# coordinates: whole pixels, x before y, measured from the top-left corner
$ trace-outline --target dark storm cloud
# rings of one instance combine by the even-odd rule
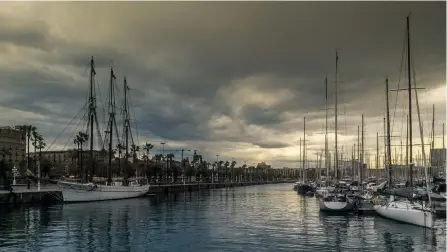
[[[31,3],[36,12],[21,15],[0,16],[0,52],[10,58],[23,58],[37,63],[40,67],[14,65],[14,70],[0,77],[7,96],[0,94],[0,105],[46,115],[52,114],[68,121],[81,107],[87,94],[89,58],[94,55],[103,108],[106,104],[110,69],[112,60],[121,97],[123,77],[127,76],[137,120],[139,133],[151,139],[160,138],[176,141],[214,141],[215,145],[206,145],[207,153],[212,153],[222,141],[245,142],[267,149],[288,147],[278,135],[302,132],[302,118],[306,115],[308,122],[306,131],[311,135],[322,131],[324,122],[324,79],[327,72],[329,105],[333,108],[334,98],[335,48],[339,48],[339,112],[348,114],[346,130],[341,130],[341,134],[354,135],[362,112],[369,124],[380,121],[384,106],[384,78],[389,75],[391,88],[396,88],[401,60],[406,15],[411,11],[411,27],[413,58],[420,84],[429,90],[445,82],[445,2],[198,2],[72,3]],[[51,75],[53,65],[64,69],[71,74]],[[241,96],[237,91],[248,87],[252,88]],[[58,112],[64,104],[69,112]],[[246,125],[261,126],[255,131]],[[329,124],[333,129],[333,109]],[[339,117],[339,124],[345,124],[344,118]],[[264,98],[253,98],[263,92]],[[1,45],[15,46],[15,51],[8,47]],[[226,119],[216,124],[219,117]],[[263,104],[259,99],[269,100]],[[33,19],[35,14],[42,17]]]
[[[279,115],[279,111],[278,111],[271,109],[264,109],[254,106],[248,106],[243,109],[242,113],[248,124],[267,125],[274,125],[279,123],[280,122]]]
[[[272,149],[278,149],[288,147],[290,146],[290,144],[278,142],[272,141],[267,141],[263,142],[253,142],[252,144],[261,147],[259,148]]]

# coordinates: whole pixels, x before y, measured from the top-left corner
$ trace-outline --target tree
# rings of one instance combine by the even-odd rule
[[[146,143],[143,145],[143,149],[146,153],[149,158],[149,156],[150,150],[154,148],[154,147],[155,146],[150,143]]]
[[[9,189],[10,185],[8,178],[7,173],[9,173],[11,169],[11,167],[10,163],[7,163],[5,157],[6,155],[10,155],[9,151],[6,149],[4,148],[0,150],[0,154],[2,158],[1,157],[0,164],[0,179],[3,179],[4,189],[7,190]]]
[[[46,144],[44,140],[42,135],[39,134],[37,140],[37,146],[36,146],[39,150],[39,160],[41,166],[42,164],[42,149],[46,147]],[[42,176],[43,171],[44,172],[42,168],[41,170],[41,174],[38,175]],[[46,170],[47,173],[49,173],[49,167],[47,172]]]
[[[228,179],[229,171],[229,165],[230,165],[229,161],[225,161],[224,166],[224,180],[227,180]]]
[[[156,163],[154,169],[155,177],[159,179],[158,180],[159,182],[162,178],[161,168],[161,164],[160,162],[163,157],[163,155],[161,154],[157,154],[156,156],[155,154]]]
[[[33,132],[32,130],[31,133],[31,138],[32,144],[34,147],[34,163],[37,159],[37,149],[39,137],[39,135],[37,131],[38,130],[34,128]],[[34,171],[32,172],[36,173],[36,165],[34,165]]]
[[[125,150],[125,146],[123,144],[119,143],[116,147],[117,147],[118,155],[118,169],[121,174],[122,177],[123,173],[122,175],[123,172],[121,168],[121,163],[122,151]]]
[[[231,169],[231,181],[233,182],[235,179],[234,174],[235,176],[234,170],[236,163],[237,162],[233,160],[231,163],[230,167]]]
[[[143,151],[147,152],[146,153],[143,157],[144,163],[146,167],[146,170],[148,170],[149,162],[149,154],[150,152],[154,147],[155,146],[149,143],[145,143],[143,146]],[[148,173],[148,171],[145,172]]]
[[[218,172],[218,180],[220,183],[223,179],[223,170],[222,168],[224,161],[220,160],[217,164]]]
[[[169,165],[169,171],[172,175],[175,183],[177,181],[178,173],[178,168],[176,164],[173,164],[173,160],[175,156],[173,153],[170,153],[166,155],[167,160]]]
[[[87,142],[89,137],[88,136],[87,134],[83,132],[79,132],[76,137],[77,142],[80,148],[80,163],[82,174],[82,178],[84,182],[86,181],[88,172],[87,169],[84,169],[83,164],[83,145]]]

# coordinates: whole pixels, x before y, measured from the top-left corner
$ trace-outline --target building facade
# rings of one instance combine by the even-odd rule
[[[41,154],[41,159],[45,159],[55,165],[76,164],[78,163],[78,154],[76,150],[62,150],[60,151],[42,151],[40,154],[39,152],[33,153],[29,154],[33,157],[36,156],[37,160]],[[96,150],[93,151],[93,156],[96,162],[101,163],[105,162],[107,158],[107,152],[103,152]],[[90,150],[83,150],[82,155],[82,160],[85,165],[90,159]]]
[[[18,167],[21,161],[24,161],[26,158],[26,138],[22,131],[14,129],[10,127],[0,127],[0,153],[1,151],[0,159],[10,163],[17,167]]]

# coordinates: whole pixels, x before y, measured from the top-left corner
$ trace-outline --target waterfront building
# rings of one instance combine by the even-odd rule
[[[6,162],[10,162],[12,165],[18,167],[21,162],[25,160],[26,149],[26,145],[25,136],[22,131],[14,129],[10,127],[6,126],[7,127],[0,127],[0,151],[4,154],[0,156],[0,159],[4,159]]]

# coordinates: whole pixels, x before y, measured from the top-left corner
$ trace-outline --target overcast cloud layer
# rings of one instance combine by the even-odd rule
[[[127,75],[133,109],[135,113],[139,143],[150,142],[156,145],[155,152],[161,149],[160,142],[167,142],[165,150],[197,149],[208,159],[214,160],[218,154],[220,159],[253,162],[265,161],[276,166],[296,167],[299,156],[299,139],[303,137],[303,118],[306,117],[306,135],[309,159],[315,159],[316,151],[324,149],[325,77],[327,72],[330,111],[329,130],[334,132],[334,105],[335,49],[339,52],[339,145],[349,157],[353,145],[357,140],[357,125],[361,125],[361,113],[365,118],[365,150],[375,155],[377,131],[382,137],[385,102],[385,76],[389,78],[390,88],[407,87],[406,64],[400,72],[406,20],[406,16],[411,12],[411,47],[417,86],[426,88],[418,92],[426,141],[431,131],[431,106],[435,104],[436,146],[441,147],[442,124],[445,120],[446,19],[445,2],[177,2],[106,2],[98,3],[80,2],[42,3],[1,3],[0,14],[0,116],[4,125],[35,124],[50,145],[85,104],[88,93],[88,65],[91,55],[95,59],[98,89],[98,112],[101,125],[105,120],[110,67],[112,63],[117,77],[118,94],[122,95],[123,78]],[[393,135],[405,136],[406,93],[392,92],[390,101],[393,119]],[[70,138],[82,116],[82,112],[50,148],[57,149],[73,147]],[[413,102],[414,143],[420,143],[415,102]],[[329,141],[333,151],[334,137],[332,132]],[[383,154],[383,138],[379,142]],[[401,139],[393,137],[396,145]]]

